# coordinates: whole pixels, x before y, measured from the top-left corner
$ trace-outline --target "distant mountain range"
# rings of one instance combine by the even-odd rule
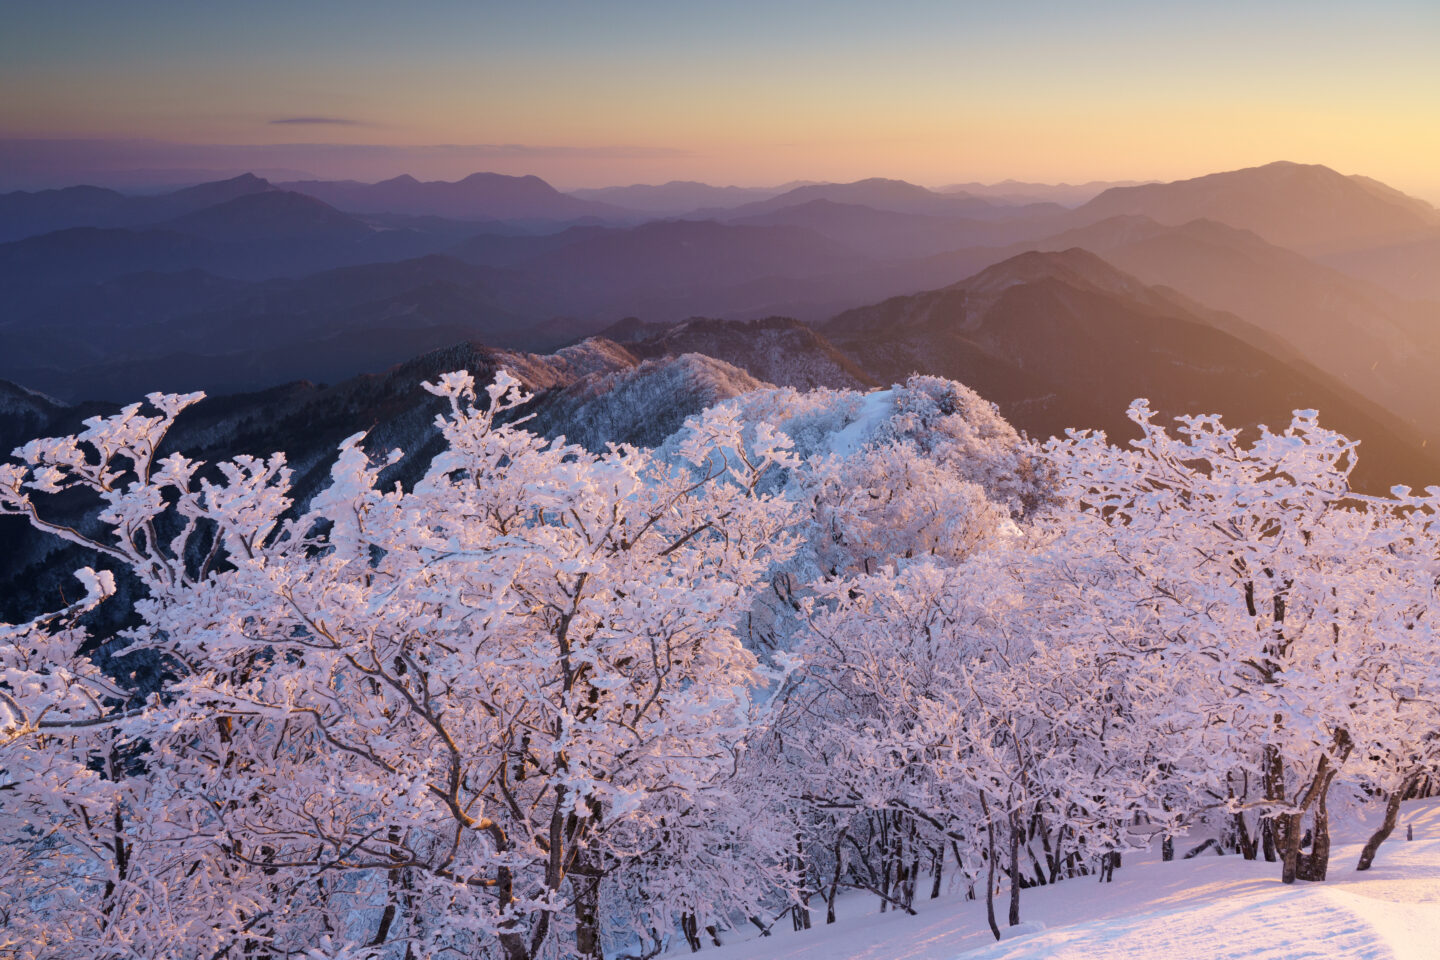
[[[943,217],[1003,218],[1016,215],[1015,206],[1002,200],[957,193],[941,193],[904,181],[879,178],[871,178],[850,183],[838,184],[831,183],[800,186],[768,198],[731,208],[725,214],[727,219],[750,217],[818,201],[866,207],[888,212]],[[1056,212],[1062,209],[1058,204],[1040,204]]]
[[[1147,286],[1084,249],[1020,254],[952,286],[842,313],[817,329],[859,366],[884,382],[920,370],[963,381],[997,404],[1010,422],[1036,436],[1050,436],[1076,425],[1103,428],[1116,437],[1132,434],[1124,413],[1131,399],[1144,396],[1164,415],[1199,412],[1223,413],[1229,426],[1286,425],[1294,408],[1318,407],[1327,426],[1364,440],[1357,483],[1374,487],[1440,475],[1440,444],[1430,447],[1411,425],[1305,361],[1267,351],[1275,339],[1231,317],[1220,317],[1175,292]]]
[[[1034,203],[1027,184],[1000,184],[1012,194],[948,193],[893,180],[795,184],[757,191],[680,182],[567,195],[536,178],[478,174],[453,183],[398,178],[378,184],[320,181],[277,185],[249,175],[147,198],[84,187],[0,196],[0,284],[0,376],[67,402],[129,400],[155,388],[245,394],[299,380],[338,384],[447,345],[477,341],[509,357],[542,356],[601,332],[628,359],[605,374],[624,379],[648,363],[645,384],[710,375],[713,382],[864,387],[920,370],[959,377],[999,403],[1016,424],[1038,435],[1076,424],[1125,430],[1124,405],[1143,393],[1167,410],[1213,408],[1247,423],[1282,420],[1286,403],[1318,407],[1366,439],[1366,467],[1426,482],[1429,447],[1440,447],[1440,212],[1372,180],[1301,164],[1280,163],[1168,184],[1082,185],[1098,193],[1076,206],[1077,192]],[[34,394],[16,387],[12,423],[35,428]],[[681,378],[665,359],[693,354],[734,366],[743,377],[692,359]],[[685,214],[655,219],[644,207]]]
[[[659,185],[640,184],[600,188],[570,190],[571,196],[657,216],[677,216],[703,208],[726,209],[764,200],[785,192],[790,187],[760,188],[747,188],[732,186],[715,186],[693,181],[672,181]]]
[[[1110,188],[1076,210],[1079,219],[1093,221],[1124,214],[1147,216],[1163,224],[1176,225],[1203,218],[1250,230],[1270,242],[1307,254],[1327,254],[1419,239],[1440,227],[1440,211],[1420,200],[1405,195],[1368,177],[1342,175],[1325,166],[1281,162],[1170,183]]]
[[[1091,199],[1107,189],[1140,185],[1142,181],[1092,181],[1080,184],[1048,184],[1018,181],[1013,179],[991,184],[972,182],[951,184],[937,188],[938,193],[961,193],[992,198],[1015,204],[1042,203],[1056,203],[1067,206],[1076,206]]]
[[[570,221],[585,218],[633,219],[633,213],[612,205],[561,193],[537,176],[515,177],[492,173],[476,173],[458,181],[420,181],[407,175],[372,184],[349,181],[302,181],[280,184],[281,188],[308,194],[347,212],[422,215],[461,219]]]

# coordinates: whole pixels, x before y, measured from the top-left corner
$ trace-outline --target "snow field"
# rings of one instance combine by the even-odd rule
[[[1004,940],[995,942],[986,923],[983,901],[969,901],[952,889],[933,901],[917,899],[918,916],[877,912],[877,898],[855,892],[838,900],[841,916],[833,926],[823,926],[823,903],[813,919],[822,925],[807,932],[794,932],[783,919],[769,939],[752,930],[732,931],[725,947],[702,949],[700,960],[1405,960],[1434,960],[1440,956],[1440,800],[1406,803],[1398,829],[1382,846],[1372,869],[1360,874],[1353,870],[1361,845],[1381,813],[1379,805],[1342,825],[1333,850],[1329,879],[1322,883],[1280,884],[1278,865],[1204,853],[1195,859],[1160,862],[1157,854],[1130,855],[1109,885],[1088,876],[1022,892],[1020,928],[1004,928],[1004,902],[996,903]],[[1415,841],[1405,841],[1406,826],[1414,827]],[[1183,840],[1176,845],[1180,853],[1194,844]]]

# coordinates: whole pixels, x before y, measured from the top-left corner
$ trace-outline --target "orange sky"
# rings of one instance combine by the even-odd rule
[[[9,14],[0,49],[0,138],[146,139],[208,145],[322,144],[323,150],[150,151],[143,162],[160,167],[269,165],[317,175],[376,179],[401,173],[452,179],[478,169],[539,174],[562,188],[677,179],[749,184],[887,176],[933,185],[970,180],[1172,179],[1288,158],[1371,176],[1440,202],[1440,9],[1435,2],[1335,3],[1057,3],[1039,0],[985,6],[962,2],[749,4],[617,3],[248,4],[227,6],[146,0],[124,4],[81,2],[26,6]],[[437,144],[466,145],[465,150],[418,149]]]

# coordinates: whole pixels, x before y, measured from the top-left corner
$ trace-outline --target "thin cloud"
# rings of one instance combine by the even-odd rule
[[[363,125],[360,121],[344,118],[316,116],[302,116],[273,119],[267,122],[273,125],[342,125],[346,126]]]

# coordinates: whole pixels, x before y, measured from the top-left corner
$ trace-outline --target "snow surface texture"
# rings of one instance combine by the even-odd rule
[[[951,891],[934,901],[916,900],[919,917],[876,913],[876,898],[855,893],[837,903],[842,915],[833,926],[823,926],[824,906],[812,917],[822,925],[807,932],[793,933],[786,919],[775,925],[772,938],[751,937],[752,931],[731,931],[725,948],[702,950],[705,960],[1132,960],[1430,960],[1440,956],[1440,800],[1405,803],[1397,831],[1381,847],[1373,868],[1363,874],[1354,871],[1361,844],[1383,812],[1378,806],[1366,811],[1370,820],[1346,824],[1337,837],[1327,882],[1281,885],[1278,865],[1204,853],[1195,859],[1161,863],[1157,855],[1129,855],[1110,885],[1084,877],[1022,893],[1020,928],[1004,928],[1005,901],[996,904],[1004,940],[995,942],[986,924],[984,904]],[[1177,843],[1177,856],[1194,843],[1190,838]],[[1413,826],[1415,841],[1405,841],[1406,826]]]

